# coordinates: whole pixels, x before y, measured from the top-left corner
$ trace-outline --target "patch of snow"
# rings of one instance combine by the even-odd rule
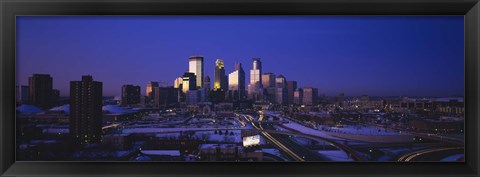
[[[28,105],[24,104],[20,106],[15,109],[21,113],[19,114],[36,114],[44,112],[43,110],[33,105]]]
[[[55,107],[50,109],[50,111],[63,111],[68,114],[70,113],[70,104],[66,104],[61,106]]]

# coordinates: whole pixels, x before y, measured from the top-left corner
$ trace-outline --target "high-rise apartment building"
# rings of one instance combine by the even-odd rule
[[[102,111],[102,82],[94,81],[93,80],[92,76],[86,75],[88,76],[82,76],[82,81],[70,81],[70,109],[69,130],[70,134],[75,142],[79,144],[89,144],[96,143],[100,142],[102,133],[102,120],[103,116]]]

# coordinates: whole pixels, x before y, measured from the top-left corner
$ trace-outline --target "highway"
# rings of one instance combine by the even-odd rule
[[[270,142],[276,147],[286,154],[291,160],[298,161],[329,161],[329,159],[302,146],[290,139],[288,135],[280,134],[275,134],[268,132],[272,130],[276,130],[271,126],[264,123],[259,118],[259,122],[255,122],[253,117],[249,115],[242,115],[245,119],[251,123],[254,128],[258,131]]]
[[[444,158],[452,155],[465,153],[464,152],[464,148],[462,147],[446,147],[448,148],[444,148],[426,149],[417,151],[406,154],[402,156],[397,160],[406,162],[411,161],[439,161]]]

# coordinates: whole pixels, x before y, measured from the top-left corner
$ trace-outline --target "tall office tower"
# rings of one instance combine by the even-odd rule
[[[287,81],[287,103],[290,104],[294,104],[294,93],[297,88],[297,82],[295,81]]]
[[[344,105],[344,93],[342,93],[344,92],[340,93],[337,99],[337,105],[341,107],[345,106]]]
[[[263,87],[262,84],[262,65],[260,59],[261,58],[253,58],[252,67],[252,68],[250,71],[250,82],[248,86],[248,96],[249,98],[254,100],[258,100],[262,94]]]
[[[181,87],[183,82],[183,78],[181,77],[179,77],[175,79],[174,82],[174,83],[173,87],[176,88],[183,88]]]
[[[270,73],[266,73],[262,74],[262,84],[264,88],[268,88],[272,87],[274,88],[276,87],[275,84],[276,81],[275,80],[276,76],[272,73],[268,72]]]
[[[235,71],[229,74],[228,81],[228,85],[229,85],[228,89],[229,91],[229,95],[231,95],[233,100],[243,100],[243,99],[245,96],[245,73],[241,65],[241,63],[237,63],[235,66]]]
[[[318,90],[317,88],[309,87],[304,87],[303,92],[303,104],[307,106],[317,105]]]
[[[192,56],[190,57],[189,58],[189,71],[190,73],[194,73],[196,77],[196,86],[197,88],[201,88],[203,84],[204,70],[204,61],[202,56]]]
[[[303,103],[303,89],[299,88],[295,90],[294,95],[294,104],[297,105],[302,105]]]
[[[282,75],[280,75],[276,77],[275,82],[275,87],[278,88],[285,88],[287,87],[287,83],[286,78]]]
[[[159,87],[159,83],[157,82],[150,81],[147,83],[146,90],[146,96],[150,98],[153,98],[153,94],[152,96],[153,90],[154,88]]]
[[[217,59],[215,63],[214,78],[214,89],[215,91],[220,90],[226,91],[228,89],[228,85],[227,76],[225,75],[225,71],[224,64],[223,60],[219,59]]]
[[[196,75],[193,73],[188,72],[184,73],[182,81],[182,92],[185,93],[190,90],[196,90],[196,86],[198,85],[196,81]]]
[[[211,83],[210,78],[209,76],[205,76],[204,81],[203,87],[205,90],[205,101],[209,101],[209,97],[211,89]]]
[[[38,107],[45,109],[52,108],[53,79],[50,75],[46,74],[33,74],[33,76],[29,77],[29,103]]]
[[[54,89],[52,91],[52,107],[57,106],[60,104],[60,90]]]
[[[154,101],[154,105],[159,108],[164,108],[164,109],[175,105],[178,101],[178,89],[173,87],[158,87],[154,89],[155,95]]]
[[[129,85],[124,85],[122,86],[121,105],[126,105],[139,104],[141,100],[140,87],[141,86]],[[152,88],[155,90],[155,88],[159,88],[157,87]],[[154,93],[153,95],[155,95]]]
[[[93,80],[92,76],[87,75],[82,77],[82,81],[70,81],[70,117],[69,121],[70,127],[69,132],[75,142],[79,144],[89,144],[96,143],[100,142],[102,133],[102,116],[103,118],[102,109],[102,86],[103,88],[102,82],[94,81]]]
[[[282,75],[278,75],[280,76],[277,76],[275,80],[276,80],[276,91],[275,96],[277,105],[278,104],[286,104],[288,99],[287,90],[287,83],[286,78]]]
[[[205,88],[208,93],[211,89],[211,84],[210,77],[209,76],[205,76],[204,81],[203,87]]]

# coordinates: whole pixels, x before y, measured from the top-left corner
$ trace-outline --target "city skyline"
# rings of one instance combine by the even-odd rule
[[[68,83],[83,75],[91,74],[97,80],[104,83],[104,96],[119,96],[123,84],[139,85],[143,91],[148,81],[168,82],[171,87],[175,79],[181,76],[188,67],[188,57],[198,55],[204,56],[205,76],[212,77],[216,59],[225,60],[225,74],[233,72],[235,63],[243,63],[245,71],[250,71],[252,59],[259,57],[262,61],[262,73],[272,72],[276,75],[284,75],[287,81],[296,80],[299,87],[311,86],[319,89],[319,94],[336,95],[343,92],[347,96],[363,95],[380,96],[424,96],[428,97],[463,96],[463,17],[447,16],[441,17],[261,17],[171,17],[18,17],[17,32],[17,73],[18,85],[28,85],[27,78],[35,73],[50,74],[53,79],[53,88],[59,89],[62,96],[69,95]],[[159,39],[143,34],[131,33],[145,31],[148,35],[155,31],[149,27],[162,29],[166,27],[165,35],[155,36]],[[198,31],[184,29],[180,21],[201,27]],[[243,30],[237,28],[250,23],[256,24],[260,26],[256,30],[249,28]],[[275,44],[278,36],[281,36],[292,44]],[[215,29],[212,24],[227,27],[218,33],[208,31]],[[338,31],[334,29],[351,25],[353,29]],[[80,25],[85,32],[74,35]],[[195,41],[203,41],[197,46],[187,45]],[[212,38],[215,34],[229,39]],[[236,46],[225,42],[229,40],[233,43],[240,41]],[[317,44],[317,38],[327,39]],[[171,31],[182,29],[177,35]],[[256,40],[250,39],[249,34],[255,36]],[[140,26],[130,27],[130,22]],[[247,86],[250,75],[246,73]],[[271,47],[265,47],[268,42],[272,43]],[[378,47],[369,51],[362,49]],[[394,55],[388,52],[402,52]],[[162,43],[162,38],[169,42]],[[255,46],[255,41],[262,43]],[[294,30],[303,31],[297,34]],[[358,43],[365,43],[363,47]]]

